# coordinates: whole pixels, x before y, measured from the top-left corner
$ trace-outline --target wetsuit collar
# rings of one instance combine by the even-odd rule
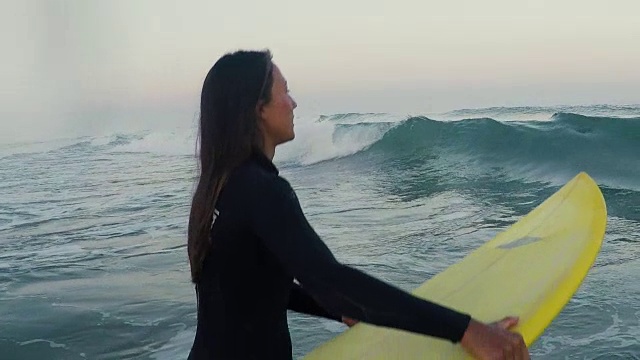
[[[279,170],[277,168],[270,159],[268,159],[264,153],[262,151],[258,150],[254,150],[250,158],[260,166],[269,172],[273,173],[277,175],[279,174]]]

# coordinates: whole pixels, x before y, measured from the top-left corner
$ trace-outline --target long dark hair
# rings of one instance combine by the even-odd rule
[[[249,157],[253,151],[262,150],[262,137],[258,122],[258,105],[270,102],[273,80],[271,54],[267,49],[263,51],[240,51],[226,54],[215,63],[205,78],[201,95],[199,134],[199,178],[192,201],[188,229],[188,254],[191,270],[191,280],[196,284],[199,280],[204,260],[213,245],[210,233],[215,204],[225,182],[231,171]]]

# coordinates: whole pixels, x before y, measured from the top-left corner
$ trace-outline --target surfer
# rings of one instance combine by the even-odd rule
[[[294,139],[293,112],[297,105],[289,94],[286,81],[268,51],[239,51],[222,56],[208,72],[202,87],[199,136],[200,173],[191,206],[188,230],[188,256],[198,304],[196,334],[188,359],[292,359],[292,350],[286,312],[291,310],[345,322],[350,325],[357,321],[404,330],[460,343],[466,350],[479,359],[528,359],[528,352],[521,336],[507,330],[518,322],[516,318],[507,318],[496,324],[485,324],[443,305],[423,300],[338,261],[306,220],[294,191],[272,162],[276,146]]]

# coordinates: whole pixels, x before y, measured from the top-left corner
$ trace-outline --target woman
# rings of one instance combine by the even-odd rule
[[[192,202],[188,233],[188,254],[198,302],[197,331],[189,359],[291,359],[292,355],[287,319],[287,309],[348,322],[357,321],[409,331],[459,342],[469,352],[479,358],[527,359],[528,355],[522,337],[506,330],[518,321],[509,317],[496,324],[486,325],[472,319],[469,315],[420,299],[337,261],[307,221],[291,186],[279,174],[272,161],[276,146],[294,139],[293,112],[297,105],[288,93],[287,82],[267,51],[239,51],[223,56],[213,65],[204,82],[201,96],[200,141],[200,177]]]

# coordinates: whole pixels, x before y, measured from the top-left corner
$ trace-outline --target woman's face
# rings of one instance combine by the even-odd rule
[[[274,63],[272,72],[273,78],[273,82],[271,90],[271,99],[269,103],[263,105],[260,109],[260,116],[262,123],[262,129],[266,145],[276,146],[294,139],[295,138],[293,120],[294,117],[293,110],[298,106],[289,93],[287,82],[278,68]]]

